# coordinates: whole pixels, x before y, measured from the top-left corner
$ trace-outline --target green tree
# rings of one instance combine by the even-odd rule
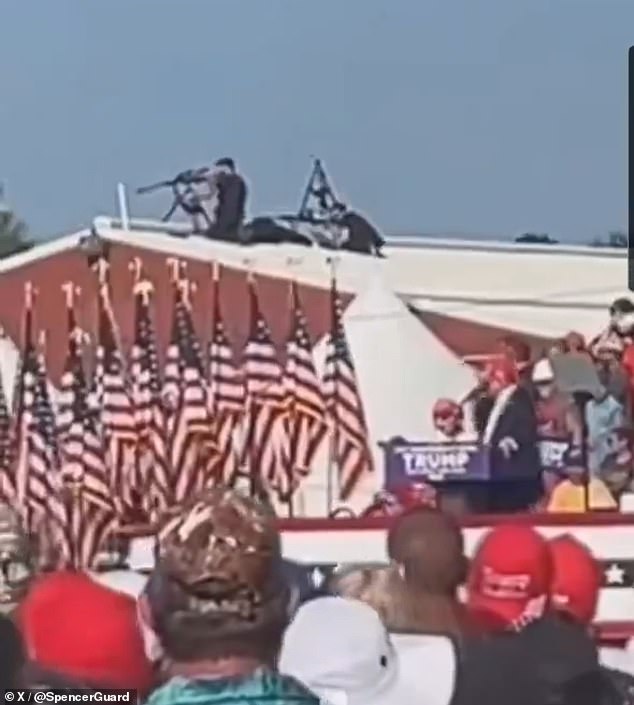
[[[12,211],[0,209],[0,259],[31,249],[33,244],[28,237],[28,230],[26,224],[15,215]]]
[[[525,233],[515,239],[515,243],[535,244],[558,244],[558,241],[550,237],[548,234],[544,233],[539,234],[537,233]]]
[[[627,234],[620,231],[610,231],[606,238],[596,237],[591,244],[595,247],[628,248],[628,238]]]

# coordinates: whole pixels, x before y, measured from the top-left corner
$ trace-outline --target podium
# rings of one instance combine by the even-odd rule
[[[410,441],[397,437],[379,444],[384,454],[385,489],[388,490],[418,481],[438,485],[458,483],[487,482],[490,478],[490,453],[488,448],[482,446],[477,442],[432,442]]]

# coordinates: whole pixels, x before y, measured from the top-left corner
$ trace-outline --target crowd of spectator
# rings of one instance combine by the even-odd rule
[[[580,333],[571,332],[547,349],[537,351],[518,337],[510,336],[501,339],[497,348],[478,369],[480,384],[464,401],[439,399],[432,411],[439,442],[477,440],[488,456],[489,479],[485,482],[442,483],[436,486],[435,499],[462,511],[486,513],[527,511],[580,512],[595,510],[617,510],[622,496],[634,492],[634,465],[632,452],[634,396],[634,302],[624,298],[612,302],[609,324],[605,331],[588,343]],[[390,492],[382,492],[365,514],[370,515],[394,514],[408,507],[412,488],[390,488]]]
[[[623,705],[634,702],[634,653],[626,648],[618,652],[620,670],[614,670],[615,655],[599,650],[592,633],[601,575],[592,554],[571,535],[547,540],[527,525],[499,525],[484,536],[471,562],[465,556],[462,532],[451,516],[438,509],[419,507],[394,519],[387,533],[385,565],[341,567],[324,586],[315,589],[299,564],[285,562],[275,518],[266,504],[219,486],[187,501],[162,523],[157,536],[154,567],[147,580],[131,573],[132,580],[112,580],[106,575],[61,572],[33,575],[26,545],[17,534],[18,526],[5,523],[0,539],[3,567],[0,594],[5,613],[0,620],[0,688],[131,688],[149,705],[194,705],[242,703],[252,705],[383,705],[482,705],[511,702],[517,705]]]

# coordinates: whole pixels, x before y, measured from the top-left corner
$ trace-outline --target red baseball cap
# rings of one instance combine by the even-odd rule
[[[602,579],[601,569],[590,550],[582,543],[570,535],[561,535],[551,540],[549,544],[553,562],[553,577],[551,585],[551,603],[556,610],[566,613],[577,621],[583,624],[590,624],[595,616]]]
[[[85,574],[70,572],[59,572],[45,575],[35,582],[18,609],[18,621],[29,658],[42,667],[63,675],[103,687],[131,689],[147,692],[153,683],[153,669],[145,654],[141,632],[137,619],[137,602],[127,595],[104,587]]]
[[[482,540],[471,563],[467,584],[467,607],[476,619],[493,628],[519,628],[525,623],[541,616],[547,607],[552,577],[552,560],[548,543],[536,530],[529,526],[508,524],[495,527]]]

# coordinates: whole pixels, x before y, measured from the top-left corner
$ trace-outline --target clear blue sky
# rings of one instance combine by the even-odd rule
[[[225,155],[233,155],[251,183],[251,212],[295,209],[314,153],[322,156],[341,194],[388,231],[459,232],[511,236],[527,230],[546,231],[565,240],[581,240],[626,225],[626,107],[627,49],[634,39],[634,0],[31,0],[0,0],[0,174],[12,203],[38,236],[50,236],[87,224],[96,213],[113,212],[115,182],[137,186]],[[133,199],[130,209],[138,215],[161,211],[162,202]]]

